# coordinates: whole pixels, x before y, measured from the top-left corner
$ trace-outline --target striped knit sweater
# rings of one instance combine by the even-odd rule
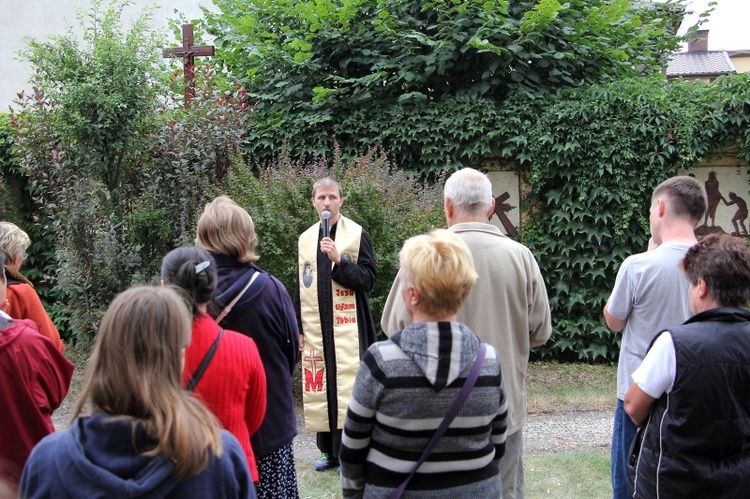
[[[461,323],[414,323],[388,340],[372,345],[362,359],[346,419],[340,454],[344,498],[387,498],[407,477],[462,387],[476,357],[479,340],[473,332]],[[502,491],[497,463],[504,453],[507,407],[499,362],[493,348],[488,345],[482,371],[474,389],[442,438],[411,481],[403,497],[416,498],[500,497]]]

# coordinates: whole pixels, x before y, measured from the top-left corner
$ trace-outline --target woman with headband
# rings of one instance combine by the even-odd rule
[[[250,438],[259,428],[264,418],[266,406],[266,377],[255,342],[244,335],[221,328],[208,313],[208,307],[215,295],[217,279],[216,265],[207,251],[193,247],[180,247],[170,252],[163,258],[161,270],[162,283],[180,289],[193,316],[192,340],[186,351],[183,384],[205,403],[225,428],[237,437],[245,453],[253,480],[258,483],[257,465]]]

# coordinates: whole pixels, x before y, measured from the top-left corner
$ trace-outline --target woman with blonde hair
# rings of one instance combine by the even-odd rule
[[[504,453],[507,408],[499,361],[493,347],[482,343],[474,333],[454,319],[477,278],[469,248],[457,235],[445,229],[408,239],[400,252],[402,279],[402,298],[413,323],[387,340],[372,345],[362,359],[347,414],[340,455],[343,497],[362,498],[412,497],[417,498],[500,497],[502,493],[498,464]]]
[[[21,481],[20,496],[25,498],[120,497],[171,497],[254,498],[255,494],[242,448],[229,432],[218,429],[218,422],[208,409],[182,389],[181,379],[185,350],[190,342],[192,321],[184,302],[174,289],[136,286],[116,297],[103,317],[71,426],[65,431],[49,435],[35,447],[24,469]],[[91,406],[91,415],[81,416],[84,406]]]
[[[5,267],[7,278],[7,309],[4,311],[14,319],[27,319],[33,321],[37,326],[40,333],[51,341],[59,351],[63,352],[65,347],[57,329],[44,308],[38,295],[30,281],[20,273],[20,268],[26,256],[26,252],[32,242],[26,233],[13,223],[2,221],[0,225],[0,248],[6,255],[6,262]]]
[[[216,321],[222,326],[250,337],[255,341],[265,370],[267,382],[267,402],[265,418],[260,428],[250,439],[256,456],[259,478],[257,489],[259,497],[273,499],[279,498],[292,499],[299,497],[293,449],[293,440],[297,432],[292,392],[292,377],[299,355],[299,337],[294,307],[287,291],[277,279],[259,268],[254,262],[258,260],[255,250],[258,241],[252,219],[248,213],[227,196],[220,196],[207,205],[198,223],[196,245],[209,251],[218,271],[217,293],[214,303],[218,315]]]
[[[188,307],[193,313],[192,340],[186,351],[183,383],[199,397],[219,420],[223,427],[236,436],[244,450],[254,483],[259,481],[255,457],[249,437],[258,430],[264,418],[266,406],[266,377],[257,347],[251,338],[220,327],[208,313],[208,306],[215,296],[217,276],[216,265],[207,251],[196,247],[180,247],[171,251],[163,258],[161,270],[162,284],[174,286],[182,290]]]

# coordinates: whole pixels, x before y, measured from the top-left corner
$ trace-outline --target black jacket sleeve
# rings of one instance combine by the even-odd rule
[[[377,274],[374,256],[372,246],[368,235],[363,228],[360,244],[358,259],[357,263],[352,262],[342,258],[339,264],[334,265],[331,276],[332,279],[340,285],[357,293],[368,293],[372,291],[376,280]]]

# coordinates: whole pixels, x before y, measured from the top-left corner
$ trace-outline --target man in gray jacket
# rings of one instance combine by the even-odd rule
[[[508,417],[506,449],[500,465],[504,498],[524,498],[523,455],[523,428],[526,412],[526,391],[525,382],[530,348],[544,344],[551,334],[551,318],[546,288],[536,260],[529,249],[502,234],[498,228],[486,222],[494,210],[495,201],[489,179],[477,170],[466,168],[453,174],[446,183],[444,191],[444,209],[449,229],[459,235],[466,243],[471,251],[479,278],[458,314],[457,321],[466,325],[498,352],[508,397]],[[390,336],[398,332],[411,322],[401,299],[400,272],[394,282],[385,306],[381,324],[385,333]]]

